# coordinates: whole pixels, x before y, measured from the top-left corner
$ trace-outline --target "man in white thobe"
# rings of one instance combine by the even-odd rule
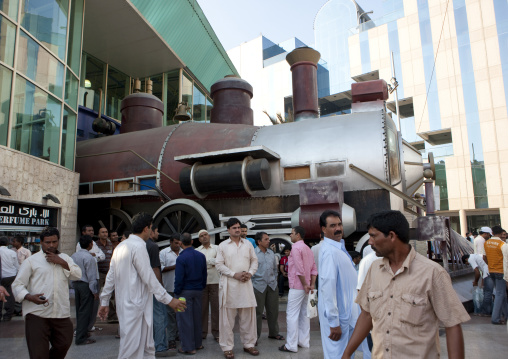
[[[139,213],[133,219],[132,228],[133,232],[127,240],[121,242],[114,251],[104,287],[101,294],[101,306],[98,313],[102,320],[106,320],[109,309],[109,302],[112,292],[115,291],[116,303],[120,329],[120,345],[118,359],[130,359],[155,358],[155,351],[153,335],[153,305],[152,294],[162,303],[167,304],[175,310],[185,310],[185,303],[171,297],[157,279],[151,267],[146,247],[146,241],[150,238],[152,219],[151,215],[144,213]]]
[[[244,351],[252,355],[258,355],[259,351],[255,347],[257,337],[256,310],[257,303],[254,294],[251,278],[256,272],[258,267],[258,260],[253,247],[247,240],[240,237],[240,220],[231,217],[226,224],[231,238],[222,242],[218,248],[216,260],[216,269],[221,275],[219,286],[219,305],[220,309],[219,326],[220,337],[219,342],[224,354],[227,359],[234,358],[233,348],[234,344],[233,328],[237,314],[239,317],[239,325],[241,340],[244,347]]]
[[[351,259],[347,254],[342,241],[343,228],[340,214],[335,211],[327,210],[321,215],[320,224],[325,237],[321,246],[318,272],[320,285],[318,294],[319,302],[318,308],[324,359],[341,357],[353,332],[360,310],[358,306],[354,301],[356,297],[357,272]],[[366,340],[362,344],[363,358],[370,358],[370,353]]]

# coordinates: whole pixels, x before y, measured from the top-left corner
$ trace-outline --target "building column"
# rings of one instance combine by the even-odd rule
[[[502,228],[508,227],[508,208],[500,208],[499,211],[500,216],[500,220]]]
[[[464,209],[460,209],[459,212],[459,220],[460,226],[461,236],[466,237],[466,233],[468,232],[467,221],[466,211]]]

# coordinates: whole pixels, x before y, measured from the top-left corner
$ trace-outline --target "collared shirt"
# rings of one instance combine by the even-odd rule
[[[198,251],[204,254],[206,258],[207,268],[207,284],[219,284],[219,274],[215,266],[216,264],[216,259],[218,246],[214,245],[215,244],[210,244],[208,248],[206,248],[202,245],[197,248]]]
[[[18,263],[21,265],[25,259],[31,256],[32,254],[30,250],[22,246],[18,249],[14,249],[16,252],[17,253]]]
[[[478,254],[485,255],[484,245],[485,241],[485,239],[480,235],[478,235],[474,240],[474,254]]]
[[[100,239],[95,243],[105,256],[104,260],[101,261],[97,263],[99,272],[105,274],[108,272],[112,255],[113,253],[113,247],[112,242],[108,239],[106,239],[106,245],[102,245]]]
[[[303,240],[301,240],[293,244],[290,256],[288,262],[288,274],[289,288],[304,290],[303,286],[298,276],[304,276],[307,283],[309,286],[311,283],[311,276],[319,274],[314,261],[314,257],[311,249],[307,246]]]
[[[320,241],[320,242],[312,247],[311,248],[312,253],[313,251],[314,259],[315,263],[319,273],[319,254],[321,246],[323,241]]]
[[[203,290],[206,286],[207,271],[206,266],[206,257],[200,252],[196,251],[194,247],[191,246],[184,249],[177,258],[175,272],[175,290],[174,288],[175,295],[179,295],[184,290]]]
[[[343,250],[343,244],[328,238],[324,238],[320,251],[319,282],[319,294],[318,292],[319,304],[318,309],[325,320],[330,327],[335,327],[339,326],[346,327],[349,325],[354,326],[358,316],[357,305],[353,302],[356,296],[357,274],[353,264]]]
[[[503,261],[504,275],[503,279],[508,282],[508,245],[506,246],[502,246],[501,249],[503,256]]]
[[[88,251],[92,254],[92,255],[98,264],[101,260],[102,262],[105,258],[105,255],[99,247],[98,247],[96,242],[94,240],[93,242],[93,246],[91,250]],[[81,248],[79,241],[79,239],[76,248],[76,252],[80,250]],[[97,266],[97,276],[99,279],[99,271]]]
[[[489,271],[488,266],[483,259],[483,255],[477,254],[471,254],[469,257],[468,262],[471,266],[473,270],[478,267],[482,274],[482,278],[485,278],[489,276]]]
[[[80,267],[82,275],[80,280],[89,284],[90,291],[94,294],[98,294],[97,271],[97,263],[91,254],[86,249],[82,249],[75,253],[71,256],[72,260]]]
[[[438,332],[440,320],[447,327],[451,327],[466,321],[470,319],[453,288],[449,274],[438,264],[433,262],[417,253],[412,247],[397,275],[393,273],[387,258],[377,261],[371,266],[356,300],[363,310],[371,314],[373,323],[372,336],[374,344],[372,353],[374,358],[439,358],[440,346]]]
[[[57,264],[51,263],[46,260],[46,254],[41,250],[24,261],[15,280],[12,285],[14,295],[17,302],[22,302],[23,317],[30,313],[45,318],[66,318],[70,317],[70,308],[68,280],[80,280],[82,274],[80,269],[68,255],[60,252],[59,257],[66,261],[70,270],[65,269],[61,266]],[[43,292],[48,301],[49,306],[39,305],[24,299],[27,294],[38,294]]]
[[[219,286],[219,304],[221,308],[243,308],[256,307],[257,303],[255,298],[251,279],[250,281],[242,282],[233,278],[235,273],[247,272],[254,275],[258,267],[258,261],[253,247],[247,240],[240,238],[238,245],[230,239],[223,241],[219,246],[217,251],[216,264],[217,271],[221,274]]]
[[[159,252],[159,256],[161,267],[162,276],[163,284],[166,290],[170,293],[174,293],[175,277],[175,269],[166,272],[162,272],[166,267],[175,266],[179,254],[175,253],[171,248],[172,247],[168,247]]]
[[[503,273],[503,253],[501,248],[508,245],[497,237],[491,237],[489,240],[485,241],[484,246],[485,254],[487,258],[489,273]]]
[[[252,238],[246,237],[245,239],[250,242],[253,246],[255,249],[257,246],[257,245],[254,239]]]
[[[1,276],[2,278],[15,277],[18,272],[19,268],[19,264],[16,252],[10,249],[5,246],[0,246],[0,253],[2,266],[1,269],[2,271]]]
[[[253,287],[258,291],[263,294],[266,289],[268,285],[272,290],[275,290],[277,286],[277,260],[274,253],[271,249],[268,249],[263,253],[259,247],[259,246],[255,248],[255,252],[258,260],[258,268],[256,272],[252,278]]]

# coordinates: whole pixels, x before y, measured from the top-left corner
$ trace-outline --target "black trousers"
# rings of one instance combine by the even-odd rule
[[[5,313],[3,314],[3,318],[7,320],[12,318],[11,317],[13,316],[15,304],[15,301],[11,286],[16,277],[17,276],[13,276],[11,277],[7,277],[3,278],[0,282],[1,285],[5,287],[5,288],[9,294],[10,295],[6,297],[7,302],[4,304],[1,300],[0,303],[0,319],[2,316],[2,309],[5,309]]]
[[[76,318],[77,322],[76,329],[76,335],[75,342],[77,345],[82,344],[87,340],[88,326],[91,320],[93,312],[94,306],[94,297],[89,287],[88,283],[81,281],[74,281],[73,284],[75,291],[75,296]]]
[[[31,314],[27,314],[25,318],[25,332],[30,359],[64,359],[68,350],[72,343],[73,333],[73,325],[70,318],[44,318]]]
[[[184,290],[177,296],[186,298],[187,309],[183,312],[177,312],[176,316],[181,344],[181,349],[184,351],[192,351],[202,346],[202,290]]]

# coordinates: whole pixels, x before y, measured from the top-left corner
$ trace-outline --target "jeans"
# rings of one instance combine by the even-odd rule
[[[492,313],[492,301],[494,284],[494,280],[489,276],[487,276],[484,280],[484,298],[482,308],[482,313],[484,314],[491,315]]]
[[[155,348],[156,352],[160,352],[168,350],[167,344],[168,344],[166,332],[167,320],[166,309],[166,305],[157,301],[153,296],[153,322],[154,340]]]
[[[494,306],[492,312],[492,317],[491,319],[492,323],[499,323],[501,320],[501,313],[508,313],[508,307],[506,295],[506,283],[503,277],[503,273],[490,273],[490,276],[494,282],[495,291],[495,295]]]

